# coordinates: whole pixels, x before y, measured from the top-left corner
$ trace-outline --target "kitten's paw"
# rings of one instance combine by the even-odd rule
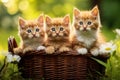
[[[110,52],[106,52],[102,53],[104,52],[99,50],[99,55],[105,56],[109,56],[110,54]]]
[[[83,55],[86,54],[88,53],[86,52],[88,52],[86,48],[81,48],[77,49],[77,51],[78,53]]]
[[[67,47],[62,47],[58,50],[61,52],[69,51],[71,50]]]
[[[43,46],[38,46],[37,50],[44,50],[46,48]]]
[[[93,56],[98,56],[99,54],[99,49],[97,48],[95,48],[91,50],[90,51]]]
[[[31,51],[35,50],[34,49],[30,47],[28,47],[24,49],[23,52],[24,53]]]
[[[47,47],[45,50],[47,54],[51,54],[55,52],[55,51],[54,47],[50,46],[51,47]]]
[[[15,54],[23,53],[21,52],[24,51],[20,48],[14,48],[13,50]]]

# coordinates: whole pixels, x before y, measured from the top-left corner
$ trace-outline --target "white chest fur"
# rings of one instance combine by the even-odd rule
[[[81,31],[76,31],[76,33],[78,41],[82,42],[83,44],[86,48],[90,48],[96,40],[97,36],[97,33],[94,31],[83,32]]]

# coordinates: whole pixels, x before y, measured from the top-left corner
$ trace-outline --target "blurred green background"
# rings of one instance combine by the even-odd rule
[[[67,14],[70,14],[72,20],[73,8],[75,7],[79,8],[81,10],[89,10],[93,8],[96,4],[99,6],[101,18],[102,26],[103,26],[102,29],[101,29],[107,39],[107,40],[111,40],[115,38],[115,33],[113,33],[113,30],[120,27],[120,9],[119,11],[120,5],[120,0],[86,0],[0,0],[0,51],[3,50],[7,50],[7,38],[11,35],[16,36],[14,37],[18,40],[16,41],[19,42],[19,38],[17,34],[18,21],[18,17],[20,16],[26,19],[34,19],[36,18],[42,13],[46,14],[52,17],[58,17],[63,16]]]

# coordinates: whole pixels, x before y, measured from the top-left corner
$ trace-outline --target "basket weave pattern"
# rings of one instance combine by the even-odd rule
[[[21,59],[18,65],[19,68],[22,73],[22,75],[24,78],[28,78],[37,79],[39,80],[43,78],[46,80],[99,80],[100,76],[97,72],[101,72],[99,73],[104,74],[105,68],[101,65],[95,61],[90,58],[92,56],[84,55],[79,55],[74,51],[59,53],[50,54],[46,54],[45,51],[29,51],[31,52],[27,52],[25,55],[21,55]],[[14,39],[9,39],[8,44],[9,47],[8,48],[10,52],[12,52],[14,47],[17,47],[16,42]],[[101,60],[106,61],[106,58],[101,57],[97,57]]]

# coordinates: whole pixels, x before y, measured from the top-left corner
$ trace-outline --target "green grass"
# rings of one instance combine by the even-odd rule
[[[109,58],[107,62],[106,73],[107,77],[102,80],[120,80],[120,61],[119,63],[120,59],[120,39],[119,39],[116,44],[117,44],[117,48],[116,52],[111,55],[110,60]],[[119,43],[119,44],[118,45],[118,43]]]

